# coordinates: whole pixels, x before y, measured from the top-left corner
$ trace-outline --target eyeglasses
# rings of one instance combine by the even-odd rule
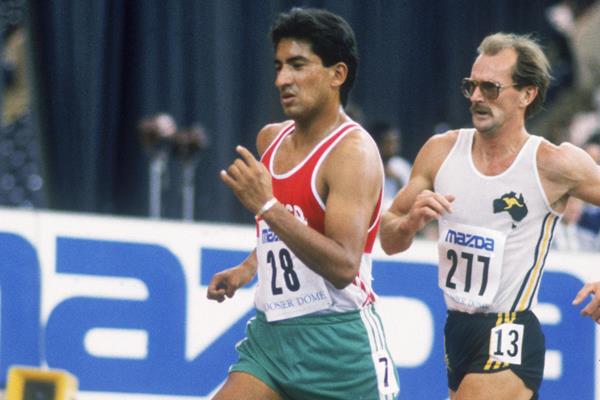
[[[497,99],[500,93],[501,89],[520,85],[514,84],[504,86],[498,83],[489,81],[478,81],[468,78],[463,78],[461,85],[461,91],[464,96],[469,99],[471,98],[475,90],[475,88],[479,86],[483,96],[489,100],[493,100]]]

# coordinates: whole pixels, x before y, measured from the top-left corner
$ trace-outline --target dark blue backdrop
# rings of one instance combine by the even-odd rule
[[[114,0],[80,1],[71,0],[29,1],[37,108],[46,161],[46,176],[50,207],[63,210],[135,215],[147,215],[148,163],[135,131],[137,121],[144,116],[163,111],[171,113],[182,127],[201,121],[212,137],[212,146],[201,158],[196,178],[196,219],[243,222],[252,220],[218,178],[218,171],[234,159],[233,147],[239,143],[254,148],[254,136],[263,124],[283,118],[273,84],[272,50],[266,34],[275,15],[295,5],[322,7],[343,15],[355,29],[361,57],[359,76],[350,99],[361,107],[368,120],[387,119],[400,125],[405,135],[404,156],[412,158],[440,121],[456,128],[468,122],[467,105],[457,89],[461,77],[468,75],[477,45],[486,34],[497,31],[534,32],[547,44],[553,36],[543,14],[550,1],[490,0],[331,0],[327,1],[239,0]],[[170,166],[170,179],[165,193],[164,216],[176,218],[181,215],[179,189],[180,167],[175,160]]]

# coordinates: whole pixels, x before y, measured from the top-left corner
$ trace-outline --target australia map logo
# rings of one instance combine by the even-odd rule
[[[516,227],[515,222],[518,222],[524,219],[528,212],[528,210],[522,194],[522,193],[517,197],[516,193],[511,191],[511,192],[502,195],[500,198],[494,199],[493,203],[493,207],[494,213],[507,212],[511,217],[513,221],[513,228]]]

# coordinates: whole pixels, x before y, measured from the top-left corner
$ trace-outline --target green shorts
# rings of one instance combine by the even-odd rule
[[[360,311],[300,317],[269,323],[262,312],[257,311],[257,315],[249,321],[246,330],[247,337],[236,345],[240,360],[230,368],[230,372],[245,372],[258,378],[280,394],[283,399],[298,400],[316,399],[363,400],[394,400],[399,391],[396,369],[387,348],[381,320],[371,305]]]
[[[545,354],[545,339],[539,322],[534,313],[530,311],[503,313],[477,314],[470,314],[449,310],[445,328],[445,341],[448,383],[449,388],[456,391],[465,375],[469,373],[492,373],[508,369],[512,370],[534,393],[535,400],[543,377]],[[490,353],[501,355],[518,355],[518,362],[501,362],[490,356]],[[502,324],[514,324],[521,327],[522,331],[511,329],[511,325]]]

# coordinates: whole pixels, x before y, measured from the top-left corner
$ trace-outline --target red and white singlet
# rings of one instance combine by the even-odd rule
[[[371,259],[370,255],[380,222],[381,193],[376,207],[373,212],[359,271],[352,284],[340,290],[335,288],[332,284],[306,266],[270,228],[264,220],[257,218],[258,285],[255,297],[255,307],[265,313],[269,322],[313,313],[320,314],[343,312],[360,309],[375,301],[375,295],[371,287]],[[325,202],[319,196],[316,186],[316,177],[322,163],[333,148],[353,129],[363,129],[353,121],[341,125],[315,146],[308,156],[292,169],[282,174],[276,174],[272,163],[283,139],[294,131],[295,123],[290,123],[281,130],[262,156],[261,161],[271,173],[274,196],[300,221],[319,232],[324,234]]]

